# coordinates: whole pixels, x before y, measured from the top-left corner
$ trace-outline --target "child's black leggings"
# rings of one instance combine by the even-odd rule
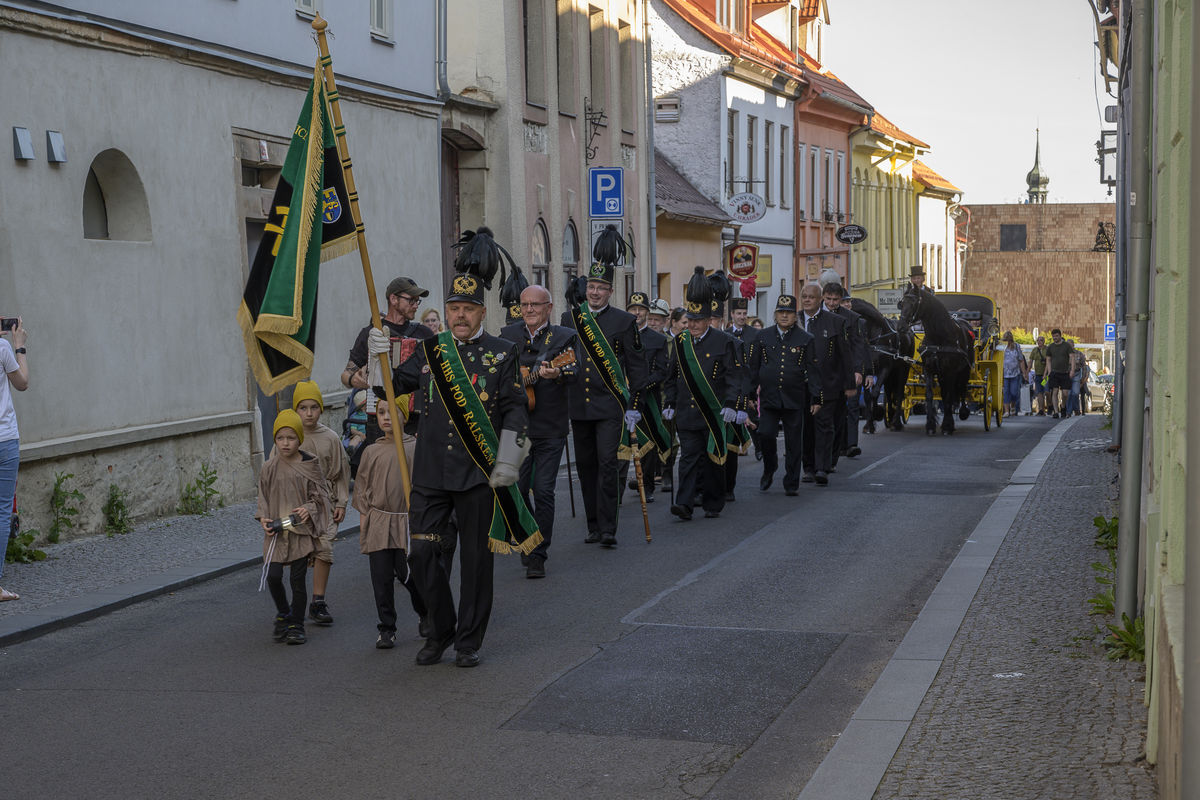
[[[290,581],[292,592],[292,600],[289,606],[282,578],[285,563],[273,562],[268,566],[267,585],[271,595],[275,602],[279,615],[289,616],[289,620],[292,624],[303,625],[307,602],[306,581],[308,558],[304,557],[290,563]]]

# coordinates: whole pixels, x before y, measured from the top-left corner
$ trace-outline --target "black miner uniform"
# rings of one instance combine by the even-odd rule
[[[764,491],[768,490],[778,467],[777,436],[781,424],[784,432],[785,461],[784,490],[791,495],[798,491],[801,475],[801,462],[805,413],[810,406],[824,402],[813,338],[797,323],[785,332],[776,324],[761,330],[751,346],[748,365],[754,384],[758,386],[760,447],[763,455],[763,476],[759,487]]]
[[[859,373],[865,377],[871,373],[872,367],[865,332],[865,322],[859,314],[847,308],[839,306],[834,313],[846,320],[852,360],[851,373]],[[831,465],[836,466],[839,456],[858,444],[859,401],[857,391],[854,396],[846,398],[846,402],[840,405],[835,419],[835,444]]]
[[[751,346],[759,334],[759,330],[746,326],[735,328],[731,325],[726,328],[726,332],[737,342],[739,357],[743,364],[747,363]],[[739,454],[730,452],[725,463],[726,501],[733,501],[738,472]],[[746,390],[747,395],[743,406],[748,412],[750,421],[757,424],[757,419],[754,413],[754,400],[752,388],[748,379]],[[756,433],[752,432],[752,439],[757,449],[758,443]]]
[[[425,407],[420,419],[412,473],[410,509],[411,552],[409,562],[419,591],[429,608],[430,639],[440,642],[453,641],[456,651],[478,651],[484,638],[493,602],[493,554],[487,542],[494,506],[494,496],[487,477],[470,456],[449,417],[436,388],[431,383],[423,345],[394,374],[393,384],[396,394],[419,391]],[[524,434],[528,424],[526,397],[519,380],[517,344],[482,332],[466,343],[456,343],[462,362],[498,436],[502,429]],[[438,536],[442,533],[453,511],[458,521],[460,562],[460,598],[456,617],[448,571],[440,561]]]
[[[827,474],[832,466],[832,456],[835,443],[835,414],[837,406],[845,401],[845,390],[854,388],[853,364],[850,343],[844,319],[826,309],[823,304],[809,323],[803,311],[798,314],[798,322],[814,339],[814,351],[821,388],[822,406],[814,416],[805,408],[803,438],[803,468],[806,473],[814,473],[818,484],[827,484]]]
[[[609,305],[593,315],[623,370],[631,392],[630,406],[627,410],[607,388],[603,378],[587,353],[587,342],[577,343],[578,377],[568,390],[568,404],[575,447],[575,457],[587,522],[587,543],[601,542],[615,544],[618,508],[620,463],[618,457],[624,413],[632,409],[633,397],[643,386],[648,373],[634,315]],[[570,310],[562,315],[563,326],[574,329]]]
[[[544,539],[525,561],[546,560],[552,537],[555,509],[555,491],[558,472],[569,429],[567,387],[574,379],[574,370],[564,370],[556,380],[537,379],[532,386],[535,396],[534,408],[530,411],[527,435],[531,442],[531,450],[521,466],[519,488],[528,503],[531,493],[533,502],[530,506]],[[524,322],[520,321],[503,327],[499,336],[517,344],[520,349],[520,366],[528,369],[531,375],[536,374],[540,363],[551,361],[566,350],[575,348],[576,336],[573,329],[546,323],[531,338]]]
[[[707,516],[717,516],[724,506],[726,499],[724,467],[709,459],[707,443],[710,430],[699,409],[699,402],[692,394],[683,376],[677,341],[665,387],[665,406],[675,410],[674,420],[680,443],[678,480],[676,484],[676,507],[682,507],[684,519],[690,518],[693,498],[699,497]],[[699,339],[692,342],[699,368],[707,378],[720,407],[745,411],[745,391],[749,382],[736,340],[725,332],[711,328]],[[717,422],[722,424],[718,409]]]
[[[648,413],[647,401],[650,396],[656,397],[660,411],[663,403],[662,388],[668,373],[671,349],[668,337],[646,326],[637,332],[643,349],[647,370],[645,383],[640,391],[634,397],[635,407],[645,418]],[[647,502],[653,502],[652,493],[663,462],[655,448],[642,457],[643,475]],[[625,462],[621,468],[623,482],[628,475],[628,487],[636,491],[636,474],[630,472],[629,462]]]

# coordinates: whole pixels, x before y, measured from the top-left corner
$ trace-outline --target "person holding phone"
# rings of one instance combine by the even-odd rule
[[[0,416],[0,533],[6,546],[11,526],[11,519],[19,461],[19,436],[16,416],[12,401],[10,387],[23,392],[28,386],[28,371],[26,345],[27,334],[21,318],[4,318],[0,325],[3,330],[0,339]],[[0,602],[20,599],[19,595],[0,587]],[[0,576],[2,578],[4,559],[0,557]]]

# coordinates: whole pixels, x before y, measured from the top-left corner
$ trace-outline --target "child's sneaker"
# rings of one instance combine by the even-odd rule
[[[277,615],[274,620],[273,640],[276,642],[284,642],[288,625],[288,617],[285,615]]]
[[[311,603],[309,609],[309,618],[318,624],[327,625],[333,623],[333,618],[329,612],[326,602],[322,599]]]
[[[286,631],[285,640],[288,645],[300,645],[306,643],[306,637],[304,629],[302,625],[297,625],[293,624],[288,626]]]

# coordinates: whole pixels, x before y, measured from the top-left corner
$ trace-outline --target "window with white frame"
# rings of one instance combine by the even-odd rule
[[[373,37],[391,41],[393,34],[393,13],[392,8],[393,0],[370,0],[370,31]]]
[[[747,117],[747,129],[746,152],[747,157],[746,166],[746,179],[744,191],[749,192],[754,192],[756,188],[755,171],[756,152],[755,152],[758,118],[749,114]]]
[[[822,219],[826,222],[832,222],[834,218],[834,206],[836,202],[836,177],[834,173],[834,154],[832,150],[825,150],[824,156],[825,160],[825,169],[823,193]]]
[[[820,217],[820,205],[821,201],[820,190],[820,172],[821,160],[819,147],[813,146],[809,151],[809,165],[808,210],[807,216],[810,221],[818,221]]]
[[[736,147],[738,116],[737,110],[728,110],[727,122],[726,175],[726,185],[727,195],[731,196],[736,193],[734,182],[736,171]]]
[[[845,152],[838,151],[836,154],[837,184],[837,201],[836,216],[838,223],[846,221],[846,217],[848,209],[846,177]]]
[[[774,199],[772,193],[772,180],[773,172],[771,163],[773,154],[772,147],[773,122],[764,120],[763,148],[764,160],[764,199],[767,206],[774,206]]]
[[[298,15],[308,18],[312,18],[323,10],[323,4],[322,0],[295,0],[295,10]]]
[[[788,166],[789,161],[790,131],[788,126],[782,124],[780,128],[779,167],[779,200],[781,208],[789,208],[791,185],[791,178]]]

